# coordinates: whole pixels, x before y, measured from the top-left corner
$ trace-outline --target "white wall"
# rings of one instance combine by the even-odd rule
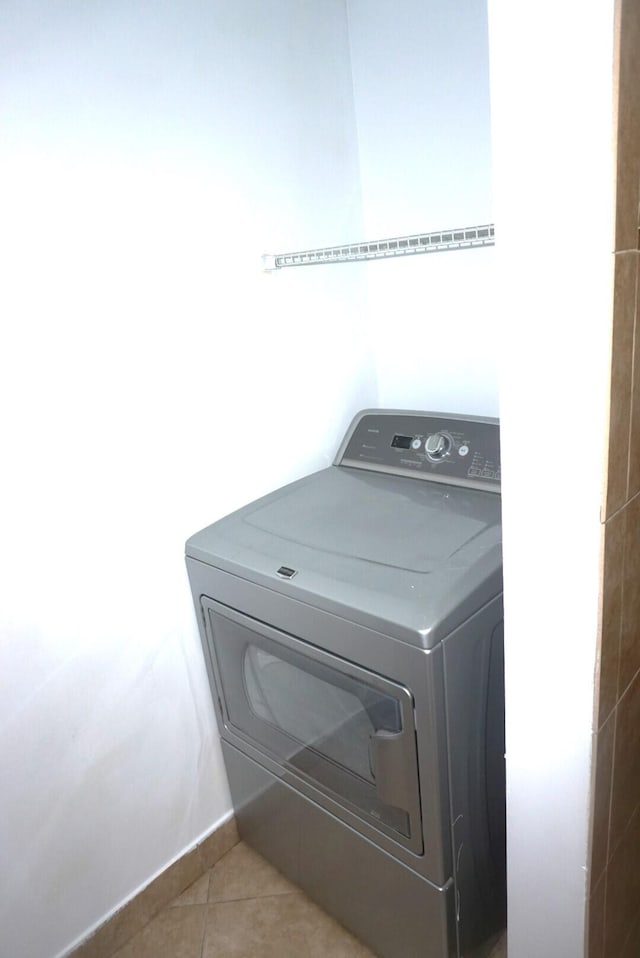
[[[375,348],[380,406],[498,416],[498,385],[497,318],[494,294],[495,248],[480,249],[404,258],[368,266],[367,289],[371,335]]]
[[[612,299],[612,80],[613,2],[543,1],[533,6],[523,0],[490,0],[496,225],[498,230],[496,291],[501,319],[501,406],[504,538],[508,821],[508,893],[509,955],[514,958],[583,958],[590,800],[590,771],[594,670],[598,623],[600,519]]]
[[[14,958],[49,958],[65,949],[230,811],[183,565],[185,536],[251,497],[328,462],[352,412],[375,401],[375,377],[362,328],[361,269],[264,275],[260,253],[326,242],[362,231],[345,15],[342,0],[255,0],[88,4],[8,1],[0,9],[0,256],[2,261],[0,379],[2,419],[0,722],[0,923],[3,953]]]
[[[484,0],[348,0],[349,31],[364,210],[364,224],[368,237],[375,238],[491,222],[491,156],[487,24],[487,8]]]
[[[184,537],[257,494],[329,461],[351,412],[374,403],[496,414],[496,316],[500,315],[505,493],[509,785],[510,953],[514,958],[582,958],[592,681],[595,647],[598,517],[608,283],[608,195],[593,185],[609,181],[611,4],[529,4],[492,0],[493,103],[495,116],[498,248],[371,265],[260,273],[260,253],[491,220],[486,49],[471,42],[486,28],[478,0],[445,5],[436,24],[461,42],[457,59],[424,46],[433,26],[431,3],[349,0],[353,84],[342,0],[247,0],[91,5],[9,1],[0,9],[0,254],[2,258],[0,380],[2,420],[0,723],[0,923],[3,947],[14,958],[51,958],[101,919],[230,810],[182,562]],[[530,466],[542,423],[553,449],[551,472]],[[399,65],[379,47],[383,38],[401,49]],[[447,145],[445,168],[431,169],[441,143]],[[557,456],[557,430],[572,437]],[[536,614],[544,588],[544,622]]]
[[[489,76],[486,0],[349,0],[348,8],[365,234],[368,239],[492,223]],[[369,322],[376,355],[380,405],[488,415],[498,415],[497,333],[493,285],[494,250],[425,255],[370,265],[367,276]]]

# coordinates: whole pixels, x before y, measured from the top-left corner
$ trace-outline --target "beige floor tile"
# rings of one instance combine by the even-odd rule
[[[209,881],[210,873],[208,871],[198,879],[181,894],[170,903],[171,906],[180,906],[206,903],[208,899]]]
[[[122,948],[147,925],[151,918],[163,908],[179,893],[202,874],[202,863],[197,850],[193,849],[169,867],[127,903],[74,952],[74,958],[110,958],[118,948]]]
[[[265,896],[289,894],[298,890],[290,883],[274,868],[243,842],[235,846],[215,865],[210,874],[209,895],[209,902],[254,898]]]
[[[302,894],[298,893],[224,902],[209,905],[202,958],[315,958],[375,958],[370,951]]]
[[[300,958],[375,958],[372,952],[312,902],[247,845],[239,844],[234,847],[211,870],[200,877],[126,944],[113,954],[111,958]],[[506,935],[492,951],[490,958],[507,958]]]
[[[142,930],[112,956],[112,958],[201,958],[201,953],[207,906],[202,904],[180,907],[167,907]]]

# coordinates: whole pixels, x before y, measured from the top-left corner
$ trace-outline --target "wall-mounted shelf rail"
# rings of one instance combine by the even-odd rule
[[[397,237],[374,241],[369,241],[282,254],[266,254],[262,256],[263,267],[267,272],[287,267],[333,263],[354,262],[426,253],[431,253],[491,246],[495,244],[495,233],[493,223],[484,225]]]

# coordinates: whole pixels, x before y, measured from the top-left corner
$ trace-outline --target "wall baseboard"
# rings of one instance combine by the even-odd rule
[[[67,952],[67,958],[109,958],[166,906],[206,872],[239,841],[235,818],[231,818],[216,829],[200,843],[187,851],[102,924],[79,945]]]

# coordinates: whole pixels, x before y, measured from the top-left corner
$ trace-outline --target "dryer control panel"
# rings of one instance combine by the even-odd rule
[[[499,423],[497,419],[459,416],[452,414],[388,410],[365,410],[356,416],[343,441],[335,461],[336,465],[409,476],[427,480],[500,492],[501,469],[500,462]]]

